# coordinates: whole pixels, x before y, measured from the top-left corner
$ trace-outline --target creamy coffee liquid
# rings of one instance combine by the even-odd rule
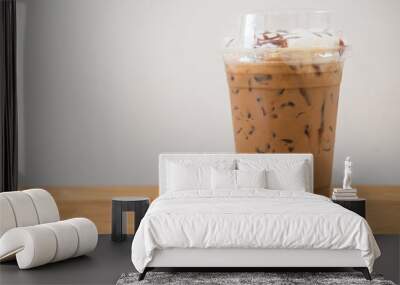
[[[246,62],[241,55],[225,57],[225,65],[230,94],[236,151],[242,153],[312,153],[314,157],[314,191],[318,194],[327,194],[331,183],[331,178],[340,83],[342,74],[342,60],[314,60],[312,55],[316,52],[320,55],[330,50],[297,49],[293,51],[286,50],[284,54],[280,52],[263,57],[258,55],[258,59],[253,62]]]

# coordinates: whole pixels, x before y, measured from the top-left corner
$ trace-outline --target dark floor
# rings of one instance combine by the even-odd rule
[[[19,270],[15,262],[11,262],[0,264],[0,285],[17,284],[115,284],[122,273],[127,272],[134,271],[130,256],[131,244],[132,240],[128,239],[123,242],[112,242],[109,235],[100,235],[98,245],[95,251],[87,256],[83,256],[27,270]]]
[[[134,271],[130,258],[130,253],[131,239],[118,243],[112,242],[109,236],[104,235],[99,237],[99,242],[96,250],[88,256],[80,257],[28,270],[19,270],[15,262],[0,264],[0,285],[17,284],[115,284],[121,274],[125,272]],[[400,274],[400,236],[376,236],[377,241],[384,255],[375,262],[375,272],[384,274],[385,278],[393,281],[399,284]]]

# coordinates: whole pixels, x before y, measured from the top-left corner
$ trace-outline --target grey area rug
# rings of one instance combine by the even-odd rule
[[[138,273],[126,273],[121,276],[115,285],[126,285],[141,284],[139,285],[154,284],[160,285],[167,284],[177,285],[190,284],[211,284],[215,285],[248,284],[260,284],[275,285],[280,284],[284,285],[311,284],[345,285],[350,284],[396,285],[392,281],[384,280],[382,276],[378,275],[372,275],[373,281],[366,280],[360,272],[320,272],[316,273],[308,272],[254,272],[148,272],[144,280],[138,282]]]

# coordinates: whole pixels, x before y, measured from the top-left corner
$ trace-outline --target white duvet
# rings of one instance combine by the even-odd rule
[[[176,248],[278,248],[325,249],[359,249],[367,267],[372,271],[374,260],[381,254],[366,220],[354,213],[332,202],[326,197],[305,192],[249,189],[237,191],[220,191],[216,192],[202,191],[185,191],[173,192],[162,195],[153,202],[142,221],[134,238],[132,246],[132,261],[136,269],[141,273],[151,260],[155,249]]]

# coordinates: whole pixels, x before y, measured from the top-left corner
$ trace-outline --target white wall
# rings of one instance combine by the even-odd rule
[[[351,155],[355,163],[355,183],[399,184],[400,137],[399,133],[400,111],[400,81],[398,77],[400,65],[400,41],[398,36],[400,1],[394,0],[349,1],[343,0],[322,1],[302,0],[197,1],[191,0],[19,0],[19,8],[23,7],[26,18],[20,19],[19,28],[24,34],[22,45],[23,88],[20,88],[23,132],[24,141],[21,147],[22,176],[24,185],[100,185],[157,184],[157,155],[161,152],[186,151],[222,151],[229,152],[234,150],[227,85],[220,50],[223,37],[234,33],[238,23],[238,15],[248,10],[287,8],[319,8],[336,10],[337,26],[344,30],[352,46],[352,54],[346,63],[342,87],[337,134],[334,176],[336,182],[340,181],[343,160],[346,155]]]

